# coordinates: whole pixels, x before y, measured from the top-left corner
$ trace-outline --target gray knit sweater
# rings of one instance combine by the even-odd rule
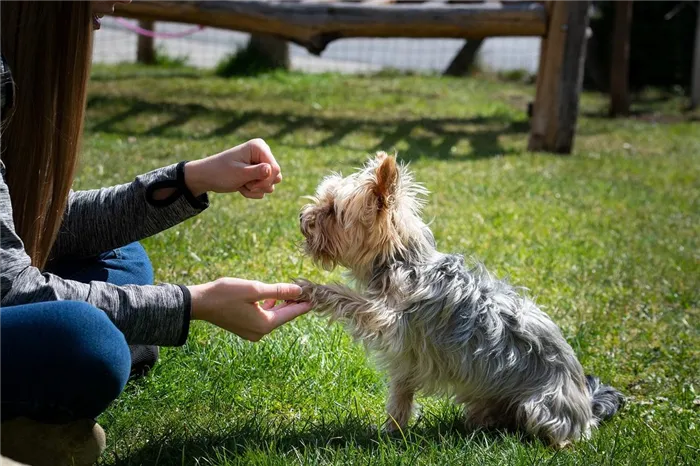
[[[86,284],[61,278],[33,267],[21,240],[15,232],[10,195],[5,179],[5,168],[0,160],[0,293],[0,307],[47,301],[70,300],[86,302],[104,311],[125,336],[128,344],[183,345],[187,338],[190,316],[190,297],[186,287],[168,284],[154,286],[119,286],[97,281]],[[140,240],[167,229],[199,213],[209,205],[206,195],[195,198],[186,187],[184,180],[184,162],[138,176],[133,182],[109,188],[71,193],[66,213],[51,258],[74,258],[90,256]],[[164,200],[155,201],[153,194],[158,188],[175,187],[175,194]]]

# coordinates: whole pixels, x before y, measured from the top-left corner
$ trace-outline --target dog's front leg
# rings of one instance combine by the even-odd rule
[[[413,410],[416,388],[410,376],[392,373],[389,388],[389,396],[386,407],[387,413],[387,418],[383,428],[386,433],[393,433],[399,430],[405,430],[411,417]]]
[[[390,310],[382,300],[372,300],[345,286],[336,284],[324,285],[315,284],[307,280],[299,279],[294,281],[302,288],[302,296],[298,299],[311,301],[314,311],[328,316],[333,320],[338,320],[349,324],[354,337],[365,342],[375,342],[393,331],[397,318],[396,313]]]

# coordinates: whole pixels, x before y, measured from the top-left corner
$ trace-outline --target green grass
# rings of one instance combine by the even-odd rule
[[[598,375],[630,396],[628,406],[589,440],[559,453],[515,435],[493,432],[466,433],[460,426],[458,410],[444,400],[421,398],[422,416],[402,438],[386,439],[372,429],[384,420],[385,379],[366,354],[339,328],[308,314],[254,345],[205,324],[196,323],[184,348],[166,349],[151,376],[132,384],[99,420],[109,434],[105,465],[356,464],[631,464],[697,464],[700,460],[700,241],[700,129],[696,115],[681,115],[679,99],[660,101],[650,94],[632,109],[642,114],[622,120],[603,119],[606,101],[597,95],[584,95],[574,155],[566,157],[527,152],[526,106],[534,89],[490,80],[390,75],[351,77],[336,75],[269,74],[251,78],[222,79],[189,69],[167,70],[124,66],[94,69],[83,161],[77,184],[84,188],[116,184],[164,164],[203,157],[257,136],[267,139],[282,167],[285,179],[272,197],[254,202],[235,195],[214,195],[209,211],[145,242],[159,281],[194,284],[226,275],[278,282],[301,276],[322,282],[341,278],[340,272],[323,273],[300,254],[297,218],[303,195],[312,193],[319,179],[333,170],[350,171],[377,149],[396,150],[432,192],[425,214],[443,251],[461,252],[482,259],[492,271],[532,290],[539,303],[562,328],[587,371]]]

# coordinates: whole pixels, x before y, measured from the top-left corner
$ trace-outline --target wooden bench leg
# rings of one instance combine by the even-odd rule
[[[537,77],[536,94],[531,122],[531,130],[528,149],[532,151],[544,151],[567,154],[572,151],[579,107],[579,97],[582,87],[587,38],[586,33],[589,23],[589,11],[590,1],[557,1],[547,3],[549,21],[547,35],[542,42],[539,71]]]

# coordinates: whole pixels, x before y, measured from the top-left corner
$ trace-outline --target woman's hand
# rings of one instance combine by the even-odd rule
[[[301,295],[301,288],[293,284],[271,284],[232,278],[222,278],[213,282],[189,287],[192,299],[191,319],[196,320],[205,320],[250,341],[257,341],[280,326],[309,311],[312,305],[305,302],[290,302]],[[283,301],[276,306],[277,301]]]
[[[281,170],[266,142],[261,139],[254,139],[215,155],[195,161],[189,162],[185,165],[185,182],[192,193],[197,196],[209,191],[221,193],[240,192],[244,197],[262,199],[266,193],[272,193],[275,185],[282,180]]]

